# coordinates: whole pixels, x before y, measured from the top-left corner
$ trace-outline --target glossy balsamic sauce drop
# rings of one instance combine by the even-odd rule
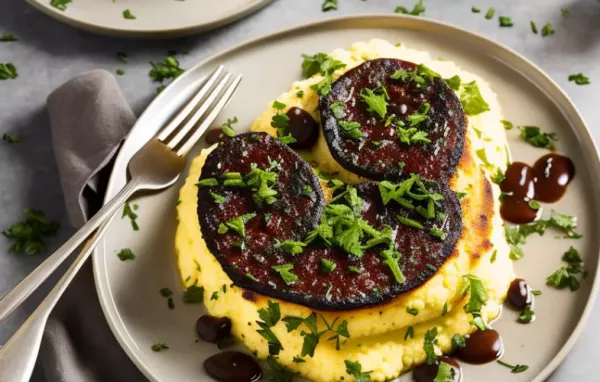
[[[306,149],[312,147],[317,141],[319,134],[319,125],[311,115],[303,109],[295,107],[291,107],[286,114],[290,119],[288,125],[288,131],[297,141],[289,145],[292,149]]]
[[[252,357],[237,351],[225,351],[220,353],[216,354],[205,360],[204,367],[208,375],[218,382],[253,382],[259,380],[262,375],[262,371],[259,365]]]
[[[492,329],[488,329],[483,331],[477,331],[466,337],[466,346],[458,350],[454,353],[455,357],[465,362],[473,364],[485,364],[496,360],[501,357],[504,351],[502,339],[497,331]]]
[[[453,370],[452,379],[453,382],[458,382],[462,381],[462,371],[457,361],[453,358],[445,356],[440,356],[433,364],[429,365],[425,363],[419,366],[413,370],[413,379],[417,382],[433,382],[437,375],[439,366],[441,362],[447,363],[451,366]]]
[[[511,305],[517,309],[521,310],[528,306],[533,305],[534,298],[531,287],[527,284],[525,280],[520,278],[515,278],[511,283],[507,295],[507,299]]]
[[[510,164],[505,174],[505,178],[500,187],[504,195],[500,211],[504,220],[518,224],[528,223],[536,220],[540,211],[529,207],[529,201],[533,200],[548,203],[553,203],[559,200],[565,193],[568,185],[575,175],[575,168],[573,163],[569,158],[556,154],[550,153],[538,159],[532,167],[522,162],[514,162]]]
[[[230,319],[227,317],[217,317],[209,315],[202,315],[197,321],[196,326],[197,334],[203,341],[215,343],[224,339],[229,336],[232,324]]]

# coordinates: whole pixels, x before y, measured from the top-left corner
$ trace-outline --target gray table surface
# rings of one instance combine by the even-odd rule
[[[239,22],[202,35],[174,40],[127,40],[91,35],[55,21],[26,4],[24,0],[3,0],[0,13],[0,35],[5,32],[17,34],[19,41],[14,43],[0,43],[0,62],[12,62],[18,67],[19,79],[0,82],[0,133],[19,133],[24,141],[17,145],[0,144],[0,230],[23,218],[23,208],[41,208],[52,218],[62,223],[60,233],[48,243],[48,253],[66,239],[72,231],[67,220],[51,143],[48,117],[45,108],[46,97],[52,90],[75,75],[94,68],[104,68],[113,72],[118,68],[126,69],[126,74],[117,78],[135,113],[140,113],[154,96],[156,85],[148,78],[149,60],[163,60],[168,50],[190,51],[180,57],[183,67],[187,67],[212,54],[241,41],[296,24],[339,15],[378,12],[392,12],[397,5],[412,7],[412,0],[339,0],[340,6],[337,12],[321,13],[321,0],[277,0],[265,9]],[[600,3],[594,0],[531,0],[526,2],[490,0],[426,0],[426,17],[444,21],[470,29],[509,46],[541,67],[567,92],[581,112],[596,140],[600,139],[599,87],[600,69]],[[600,332],[593,326],[600,318],[600,303],[596,305],[586,329],[568,358],[552,377],[551,381],[583,381],[600,380],[595,363],[600,357]],[[5,294],[41,261],[46,255],[25,256],[8,253],[9,242],[0,237],[0,295]],[[4,343],[35,307],[57,279],[53,279],[0,326],[0,344]],[[516,25],[511,28],[499,28],[497,20],[485,20],[483,14],[473,15],[470,10],[473,4],[485,11],[490,5],[496,8],[496,15],[510,15]],[[551,21],[557,34],[545,38],[531,34],[529,20],[535,20],[540,27],[547,21]],[[591,78],[592,85],[577,86],[567,81],[568,74],[582,72]],[[115,54],[119,51],[127,52],[132,59],[125,65],[116,61]],[[570,18],[562,18],[560,10],[564,7],[570,9]],[[37,369],[32,381],[44,381],[42,373]]]

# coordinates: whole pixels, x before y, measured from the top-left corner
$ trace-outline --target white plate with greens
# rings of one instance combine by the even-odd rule
[[[527,326],[516,322],[519,313],[507,307],[493,327],[503,335],[505,349],[504,362],[529,366],[525,372],[516,373],[496,363],[477,366],[463,364],[464,381],[544,381],[562,361],[574,344],[589,314],[597,289],[600,201],[600,163],[595,146],[582,118],[564,92],[535,65],[506,47],[462,29],[430,20],[390,15],[367,15],[339,18],[305,25],[267,36],[238,46],[207,59],[188,70],[159,95],[141,117],[119,153],[108,187],[108,199],[126,183],[126,165],[132,154],[153,136],[193,91],[192,84],[205,76],[219,63],[245,76],[236,96],[220,118],[220,123],[233,116],[239,117],[238,132],[246,131],[269,103],[301,77],[302,55],[349,47],[352,43],[377,38],[402,43],[454,62],[461,67],[486,79],[498,96],[505,118],[519,124],[541,125],[542,130],[556,133],[558,152],[572,159],[577,170],[566,195],[550,208],[577,217],[581,239],[569,240],[550,231],[543,236],[531,235],[523,246],[524,257],[514,263],[515,273],[543,292],[535,304],[536,321]],[[197,341],[195,322],[204,311],[200,304],[186,305],[181,300],[181,289],[174,251],[175,230],[177,225],[175,207],[183,180],[163,193],[143,196],[136,199],[139,231],[133,231],[128,219],[115,220],[94,255],[95,278],[101,305],[115,336],[135,364],[152,381],[188,381],[209,380],[202,367],[203,360],[219,351],[214,345]],[[581,279],[578,291],[553,288],[546,285],[546,278],[564,265],[560,256],[573,245],[582,256],[587,277]],[[518,128],[507,132],[510,149],[514,160],[531,163],[548,152],[525,143],[519,136]],[[175,292],[175,310],[168,309],[166,299],[158,292],[166,286]],[[115,255],[123,248],[130,248],[136,255],[136,260],[123,262]],[[152,352],[151,345],[165,342],[169,347],[168,351]],[[412,380],[409,373],[399,379]]]
[[[160,1],[146,0],[138,1],[132,0],[106,1],[84,0],[28,0],[29,3],[50,16],[62,22],[90,32],[123,37],[139,37],[162,38],[182,36],[209,30],[235,21],[267,5],[273,0],[185,0]]]

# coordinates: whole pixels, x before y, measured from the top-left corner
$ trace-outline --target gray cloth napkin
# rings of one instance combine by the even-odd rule
[[[136,119],[125,100],[114,76],[103,70],[95,70],[83,74],[69,81],[56,90],[48,97],[47,105],[51,123],[53,144],[69,218],[74,227],[80,227],[101,205],[108,175],[115,153]],[[133,364],[117,342],[106,321],[98,300],[93,278],[91,261],[88,260],[56,306],[49,319],[44,335],[40,352],[40,360],[48,382],[128,382],[147,381]]]

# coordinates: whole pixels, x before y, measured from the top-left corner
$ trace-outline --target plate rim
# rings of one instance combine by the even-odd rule
[[[588,127],[575,104],[563,89],[537,65],[516,51],[483,35],[455,25],[441,21],[408,15],[380,13],[367,13],[356,15],[346,15],[302,23],[241,42],[201,60],[169,85],[169,87],[184,80],[188,73],[192,72],[208,63],[235,51],[298,31],[303,31],[310,28],[333,28],[349,21],[370,21],[374,24],[380,19],[397,20],[399,29],[406,29],[411,23],[428,25],[446,29],[454,33],[462,34],[470,39],[476,40],[504,53],[512,56],[540,76],[552,89],[552,97],[548,96],[562,113],[566,113],[570,122],[571,130],[579,135],[578,143],[586,142],[593,163],[588,163],[593,172],[600,172],[600,153]],[[100,265],[103,261],[105,252],[99,249],[104,246],[105,240],[103,237],[100,245],[94,250],[93,259],[94,281],[102,310],[112,331],[120,345],[139,370],[152,381],[159,381],[129,345],[124,337],[127,333],[126,327],[118,328],[117,323],[120,319],[117,314],[114,318],[109,310],[110,296],[106,295],[109,285],[102,286],[103,279],[108,279],[108,275],[102,272]],[[585,306],[577,323],[565,343],[550,361],[533,377],[533,381],[545,381],[564,360],[579,338],[583,329],[587,323],[595,302],[600,284],[600,260],[596,267],[596,273]],[[114,184],[117,171],[126,171],[127,162],[121,149],[116,158],[108,183],[104,203],[119,191]],[[164,91],[154,99],[138,119],[139,121],[153,105],[162,103],[168,92]],[[137,122],[131,130],[136,128]]]
[[[266,6],[274,0],[254,0],[236,11],[228,14],[223,18],[207,22],[190,24],[185,26],[175,28],[139,29],[134,28],[135,23],[131,23],[133,28],[120,28],[107,26],[96,23],[92,23],[78,19],[69,13],[50,6],[49,1],[39,0],[25,0],[31,5],[42,12],[58,21],[73,27],[92,33],[115,37],[138,38],[167,38],[180,37],[205,32],[232,23],[245,17],[261,9]]]

